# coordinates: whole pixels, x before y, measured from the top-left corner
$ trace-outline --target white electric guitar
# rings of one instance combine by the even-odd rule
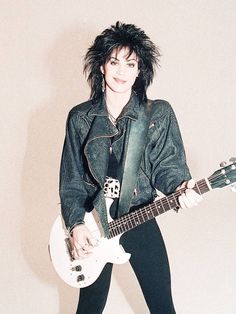
[[[72,249],[70,241],[70,236],[64,226],[63,220],[59,214],[53,225],[50,236],[49,245],[49,250],[52,262],[57,273],[66,283],[73,287],[82,288],[91,285],[98,278],[106,263],[110,263],[121,264],[126,262],[130,259],[130,254],[125,252],[119,243],[120,236],[127,231],[155,217],[172,209],[178,209],[179,205],[178,198],[185,189],[181,189],[168,196],[164,196],[150,204],[136,210],[123,216],[113,221],[109,215],[109,236],[104,238],[101,226],[95,210],[85,215],[85,221],[86,225],[91,232],[94,238],[98,240],[98,245],[94,247],[92,253],[85,258],[74,259],[72,255]],[[193,189],[198,193],[203,194],[215,188],[220,188],[231,185],[234,191],[236,188],[235,184],[236,178],[236,158],[230,158],[231,163],[214,172],[211,176],[198,181]],[[109,209],[113,201],[109,196],[106,197],[107,207],[107,211],[109,214]]]

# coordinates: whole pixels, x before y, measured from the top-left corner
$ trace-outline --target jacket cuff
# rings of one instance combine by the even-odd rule
[[[81,220],[77,222],[70,227],[68,228],[68,232],[71,234],[74,228],[79,225],[85,224],[86,223],[82,220]]]

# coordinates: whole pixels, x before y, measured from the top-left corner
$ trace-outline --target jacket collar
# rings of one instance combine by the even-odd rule
[[[124,108],[123,109],[119,118],[117,119],[121,119],[126,117],[131,119],[133,120],[137,120],[138,118],[139,105],[140,106],[139,100],[135,92],[133,91],[132,90],[131,96],[128,102]],[[106,107],[105,97],[104,92],[103,94],[100,98],[93,100],[93,105],[88,113],[88,115],[95,116],[108,116],[108,113]]]
[[[102,188],[104,183],[107,172],[108,162],[109,160],[110,138],[117,134],[117,128],[111,124],[108,118],[108,114],[106,109],[104,96],[94,102],[92,107],[88,113],[89,116],[94,116],[93,122],[92,122],[87,141],[84,150],[88,163],[91,172],[94,178],[99,184]],[[137,120],[138,116],[139,102],[138,98],[133,92],[130,99],[124,108],[119,119],[127,117],[131,119]]]

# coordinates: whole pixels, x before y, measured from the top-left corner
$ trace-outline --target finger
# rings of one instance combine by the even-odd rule
[[[78,247],[74,249],[74,253],[73,255],[75,259],[77,259],[85,257],[88,255],[88,252],[81,247]]]
[[[77,241],[81,244],[80,245],[83,249],[87,249],[89,247],[93,247],[98,245],[98,240],[94,238],[91,234],[86,234],[86,237],[82,237],[84,238],[82,239],[79,241]]]
[[[91,251],[93,247],[87,243],[83,243],[85,244],[81,244],[81,249],[86,253]]]
[[[85,257],[87,257],[89,253],[89,251],[82,248],[80,248],[78,252],[78,254],[80,258]]]
[[[72,255],[74,259],[79,259],[78,250],[74,247],[72,251]]]
[[[192,190],[186,190],[185,193],[182,194],[179,198],[180,205],[182,209],[190,208],[195,205],[195,203],[193,199],[191,198],[191,194],[192,193],[188,192]]]
[[[197,193],[193,190],[192,189],[188,189],[179,197],[179,201],[181,208],[186,209],[186,208],[190,208],[194,206],[198,205],[198,203],[202,200],[202,196]]]
[[[81,257],[85,247],[85,242],[84,244],[81,240],[80,242],[75,240],[74,240],[73,244],[74,250],[74,257],[79,258],[77,257]]]
[[[93,247],[97,246],[98,244],[98,240],[93,237],[89,238],[89,245]]]
[[[88,240],[87,242],[78,244],[77,242],[77,252],[78,256],[83,257],[91,253],[94,247],[93,245],[89,244]]]
[[[195,192],[195,193],[194,197],[196,202],[197,202],[197,204],[202,201],[203,197],[203,196]]]
[[[187,197],[189,198],[191,202],[197,205],[202,199],[203,198],[202,195],[199,194],[192,189],[187,189],[186,192]]]
[[[177,187],[176,190],[177,191],[181,189],[186,187],[187,185],[187,181],[183,181],[185,182],[181,182],[183,183]]]
[[[187,189],[185,192],[186,198],[186,202],[188,203],[186,203],[188,207],[192,207],[197,205],[198,204],[197,200],[198,198],[198,194],[192,189]]]
[[[187,209],[189,206],[187,198],[184,192],[179,198],[180,207],[183,209]]]
[[[179,195],[178,201],[181,209],[186,209],[185,204],[183,199],[183,195],[181,195],[180,197]]]
[[[190,179],[187,183],[187,188],[189,189],[193,189],[195,185],[195,180],[194,179]]]

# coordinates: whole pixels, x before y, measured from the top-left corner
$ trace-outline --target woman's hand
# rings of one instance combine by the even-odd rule
[[[193,189],[195,185],[195,182],[192,178],[191,180],[183,182],[176,190],[180,190],[182,188],[186,188],[185,192],[179,196],[178,200],[181,208],[183,209],[190,208],[197,205],[202,200],[202,196],[200,195],[196,192]]]
[[[92,251],[93,247],[97,244],[97,240],[95,239],[94,238],[85,224],[80,224],[73,228],[72,233],[71,239],[71,243],[73,247],[73,257],[76,259],[83,257],[83,258],[88,256],[88,255],[92,253]]]

